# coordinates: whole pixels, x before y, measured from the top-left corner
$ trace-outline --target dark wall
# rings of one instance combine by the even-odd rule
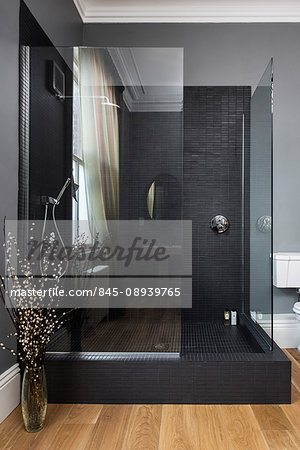
[[[249,110],[251,91],[250,87],[186,87],[184,93],[184,143],[183,166],[183,201],[184,219],[193,220],[193,310],[186,310],[184,316],[186,320],[200,321],[222,320],[224,308],[234,308],[242,312],[244,285],[243,258],[249,257],[244,254],[242,220],[242,152],[243,148],[242,131],[243,112],[245,112],[245,125],[249,130]],[[219,235],[210,229],[210,218],[219,214],[226,216],[231,221],[229,230]],[[245,147],[245,152],[249,154],[249,140]]]
[[[55,46],[74,46],[82,44],[83,30],[83,24],[77,9],[74,4],[73,0],[25,0],[26,4],[34,16],[49,38]]]
[[[23,134],[21,135],[20,148],[20,159],[19,192],[20,200],[27,196],[29,207],[28,216],[23,209],[23,202],[19,202],[19,217],[23,219],[29,218],[35,220],[41,220],[44,216],[44,208],[41,204],[41,195],[56,197],[67,178],[72,176],[72,98],[61,101],[55,96],[52,87],[52,67],[55,62],[65,75],[65,92],[67,97],[72,97],[72,90],[73,79],[72,72],[65,61],[44,32],[25,4],[22,2],[20,20],[20,36],[21,44],[30,46],[30,65],[27,80],[22,69],[21,77],[29,86],[29,103],[27,112],[26,107],[20,109],[20,120],[29,122],[29,144],[27,149],[23,142]],[[63,197],[62,201],[57,209],[57,219],[72,219],[72,210],[71,191],[69,188]],[[24,162],[28,151],[28,169]],[[71,61],[73,52],[70,48],[68,51]],[[19,93],[23,100],[23,87]]]
[[[66,88],[66,95],[72,96],[72,72],[54,47],[31,48],[30,69],[30,130],[29,185],[29,219],[43,219],[44,209],[41,204],[40,195],[47,195],[56,197],[68,177],[72,176],[72,99],[67,99],[63,102],[59,101],[49,89],[50,83],[51,64],[54,60],[65,74]],[[58,219],[72,219],[72,214],[71,188],[68,188],[56,210]]]
[[[164,112],[138,112],[130,113],[125,107],[123,114],[122,154],[121,163],[120,216],[127,219],[149,218],[147,210],[147,193],[151,183],[163,173],[176,177],[183,191],[183,219],[193,220],[193,309],[184,311],[184,320],[203,321],[222,320],[224,308],[237,309],[240,313],[248,308],[248,285],[247,268],[249,264],[249,255],[247,241],[242,224],[248,218],[247,214],[243,217],[243,200],[247,209],[249,199],[247,195],[243,198],[243,183],[247,189],[248,177],[243,180],[242,167],[242,152],[244,151],[244,165],[249,172],[249,140],[251,87],[185,87],[184,92],[184,113]],[[230,221],[230,228],[225,234],[218,234],[210,229],[210,219],[217,214],[225,215]],[[245,115],[244,124],[245,141],[243,146],[243,114]],[[181,217],[181,200],[178,211],[177,220]]]
[[[0,222],[6,216],[10,219],[16,219],[18,206],[18,164],[19,154],[18,131],[19,99],[19,71],[18,67],[19,43],[19,16],[20,0],[9,0],[0,3],[0,55],[1,59],[0,86],[1,105],[0,110],[0,133],[1,137],[0,144],[1,157],[0,174]],[[72,0],[56,1],[49,0],[43,1],[28,0],[26,3],[45,29],[47,33],[56,45],[77,45],[82,42],[83,25],[75,6]],[[0,341],[12,330],[8,316],[4,308],[0,307]],[[0,373],[9,368],[16,360],[7,352],[0,352]],[[0,256],[0,269],[2,273],[4,257]]]
[[[168,188],[169,199],[168,206],[164,211],[164,219],[181,219],[182,158],[182,112],[129,112],[125,108],[123,127],[123,141],[121,148],[120,216],[123,219],[129,219],[150,218],[147,208],[147,199],[148,191],[153,181],[165,180],[169,179]]]

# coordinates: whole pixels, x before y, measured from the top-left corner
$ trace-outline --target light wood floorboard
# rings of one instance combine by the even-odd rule
[[[141,450],[139,449],[155,450],[158,448],[159,442],[161,418],[162,410],[162,406],[158,405],[134,405],[131,412],[129,419],[127,430],[122,448],[125,450]]]
[[[270,431],[265,431],[263,432],[267,443],[270,449],[271,450],[298,450],[299,448],[293,438],[292,433],[291,435],[289,431],[282,431],[277,430],[277,431],[272,430],[272,431],[268,430]]]
[[[162,415],[160,434],[159,448],[163,450],[168,450],[173,449],[188,450],[195,449],[195,440],[193,418],[191,405],[164,405]]]
[[[222,408],[227,426],[233,449],[241,450],[242,449],[266,449],[268,448],[261,430],[253,412],[249,405],[222,405]]]
[[[44,430],[31,435],[24,430],[20,407],[13,411],[10,415],[0,426],[0,449],[75,450],[174,450],[178,449],[217,450],[235,449],[242,450],[279,449],[300,449],[300,356],[295,348],[284,350],[292,362],[292,405],[73,405],[49,404]]]
[[[101,411],[102,405],[81,404],[73,405],[69,413],[63,423],[70,424],[95,424],[97,421]]]
[[[290,349],[286,349],[290,356],[291,355],[299,364],[300,362],[300,352],[295,348],[288,348]]]
[[[294,352],[291,350],[295,350],[298,351],[295,349],[285,349],[283,350],[290,359],[292,363],[292,375],[293,383],[297,388],[299,392],[300,390],[300,362],[299,362],[295,359]]]
[[[195,431],[196,448],[201,449],[213,450],[218,449],[225,449],[223,450],[231,449],[231,443],[229,435],[222,410],[219,405],[193,405],[192,407]]]
[[[259,424],[261,430],[292,430],[293,428],[290,422],[287,417],[284,413],[282,409],[277,405],[253,405],[252,409]]]
[[[120,450],[123,446],[123,444],[127,430],[128,421],[132,411],[133,406],[129,405],[104,405],[102,409],[98,420],[94,427],[93,432],[87,444],[86,448],[90,450],[106,449],[113,450]]]
[[[300,432],[300,393],[294,385],[292,385],[292,404],[288,405],[282,405],[280,406],[283,411],[289,420],[292,424],[295,430],[299,430]]]

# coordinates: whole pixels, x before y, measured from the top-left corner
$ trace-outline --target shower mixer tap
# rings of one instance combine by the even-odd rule
[[[221,215],[216,215],[211,219],[210,224],[211,229],[216,231],[218,234],[223,233],[227,231],[230,225],[230,223],[228,219],[225,216]]]

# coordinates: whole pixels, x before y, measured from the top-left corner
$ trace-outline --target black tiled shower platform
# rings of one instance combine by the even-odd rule
[[[175,321],[165,322],[148,321],[142,322],[125,320],[105,321],[98,324],[88,332],[84,331],[73,333],[63,329],[55,337],[48,346],[48,352],[102,352],[121,352],[125,353],[132,352],[160,352],[188,354],[197,354],[214,355],[244,353],[261,353],[263,349],[247,330],[245,326],[224,326],[223,323],[215,322],[183,323],[176,317]]]
[[[214,355],[229,354],[233,355],[243,353],[259,353],[264,352],[262,348],[244,326],[225,326],[224,324],[216,322],[202,322],[198,323],[184,323],[182,327],[182,337],[181,354],[195,354]]]
[[[94,352],[48,353],[46,362],[49,398],[49,402],[68,403],[153,403],[243,404],[263,404],[290,403],[291,373],[290,361],[275,343],[272,352],[262,344],[258,343],[244,327],[226,327],[221,323],[196,323],[181,327],[181,352],[146,352],[142,353],[126,352]]]

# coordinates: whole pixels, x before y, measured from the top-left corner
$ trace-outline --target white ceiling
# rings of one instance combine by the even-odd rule
[[[182,109],[183,97],[183,48],[108,48],[108,50],[125,88],[124,95],[124,99],[130,111],[179,111]]]
[[[104,23],[135,22],[239,22],[300,22],[300,0],[73,0],[84,22],[89,23],[93,22]]]

